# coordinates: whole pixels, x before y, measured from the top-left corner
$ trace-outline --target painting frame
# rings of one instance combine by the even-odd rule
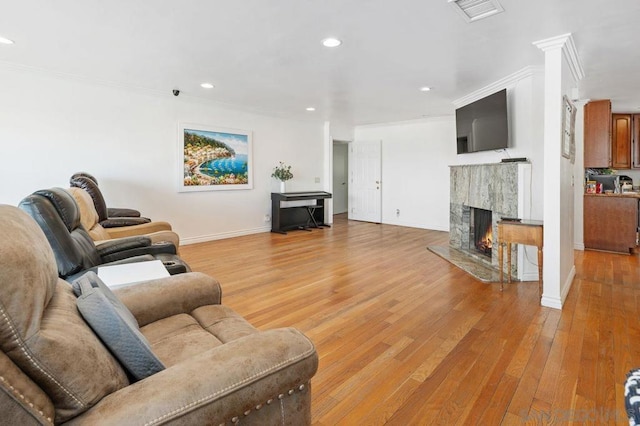
[[[178,192],[241,190],[248,190],[253,189],[253,175],[252,132],[246,130],[182,122],[178,126]]]

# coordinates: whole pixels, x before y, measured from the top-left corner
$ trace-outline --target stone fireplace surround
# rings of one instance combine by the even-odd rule
[[[518,163],[503,163],[450,166],[450,247],[463,252],[474,258],[478,262],[485,263],[498,270],[497,245],[492,252],[491,259],[478,253],[474,253],[470,248],[470,215],[471,207],[484,209],[492,211],[492,230],[495,242],[497,235],[497,223],[501,217],[516,217],[526,219],[530,194],[531,165],[527,161]],[[512,257],[518,261],[512,264],[512,276],[523,279],[523,250],[519,250],[518,245],[512,245]]]

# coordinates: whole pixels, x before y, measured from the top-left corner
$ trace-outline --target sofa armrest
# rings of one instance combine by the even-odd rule
[[[106,263],[107,262],[119,261],[128,257],[146,255],[176,255],[177,251],[175,246],[169,242],[161,242],[152,244],[141,247],[133,247],[119,251],[117,251],[107,255],[101,255],[101,260]]]
[[[318,355],[310,339],[291,327],[261,332],[240,338],[198,355],[187,361],[170,367],[141,381],[126,387],[106,397],[88,411],[71,420],[69,424],[126,424],[152,425],[176,423],[183,424],[227,424],[236,417],[253,416],[262,420],[249,424],[310,424],[310,397],[309,381],[318,368]],[[287,400],[302,401],[285,406]]]
[[[120,238],[130,236],[138,235],[147,234],[160,231],[172,231],[171,225],[167,222],[152,222],[148,223],[139,225],[114,228],[104,228],[110,237],[111,238]]]
[[[107,211],[107,217],[111,218],[112,217],[140,217],[141,213],[137,210],[128,208],[109,208],[108,206]]]
[[[138,217],[116,217],[112,218],[108,218],[99,222],[101,226],[105,228],[109,228],[127,226],[137,225],[144,224],[151,222],[150,218]]]
[[[152,233],[141,235],[150,239],[152,244],[163,242],[169,243],[173,244],[177,251],[179,247],[179,236],[175,232],[171,231],[160,231]],[[132,237],[122,237],[124,238],[108,239],[94,239],[94,243],[97,247],[107,242],[130,238]],[[90,231],[89,232],[92,238],[98,238],[101,236]],[[107,234],[105,237],[106,238],[110,237]],[[103,230],[105,228],[99,228]]]
[[[131,237],[114,240],[108,240],[96,246],[98,253],[101,257],[117,253],[126,250],[136,248],[147,247],[151,245],[151,239],[144,236],[134,236],[136,237]]]
[[[100,267],[126,264],[142,262],[157,260],[151,255],[140,255],[138,256],[134,256],[115,261],[104,263],[90,268],[84,269],[74,274],[65,277],[64,280],[70,283],[81,276],[90,271],[94,272],[97,274]]]
[[[117,288],[113,290],[117,296],[133,314],[141,327],[155,321],[174,315],[191,312],[200,306],[220,304],[221,300],[221,290],[218,281],[204,273],[190,272],[163,278],[139,283],[129,286]]]

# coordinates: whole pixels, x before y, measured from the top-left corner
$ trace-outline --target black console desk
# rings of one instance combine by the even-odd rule
[[[332,198],[332,194],[324,191],[305,191],[303,192],[271,193],[272,211],[272,232],[286,234],[286,230],[297,229],[308,229],[314,227],[329,227],[324,222],[324,200]],[[289,207],[283,207],[280,203],[291,201],[299,201],[304,200],[315,201],[315,204],[304,205]]]

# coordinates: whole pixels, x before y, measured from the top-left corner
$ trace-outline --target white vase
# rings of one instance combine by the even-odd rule
[[[280,193],[285,193],[286,191],[286,182],[284,181],[280,181]]]

